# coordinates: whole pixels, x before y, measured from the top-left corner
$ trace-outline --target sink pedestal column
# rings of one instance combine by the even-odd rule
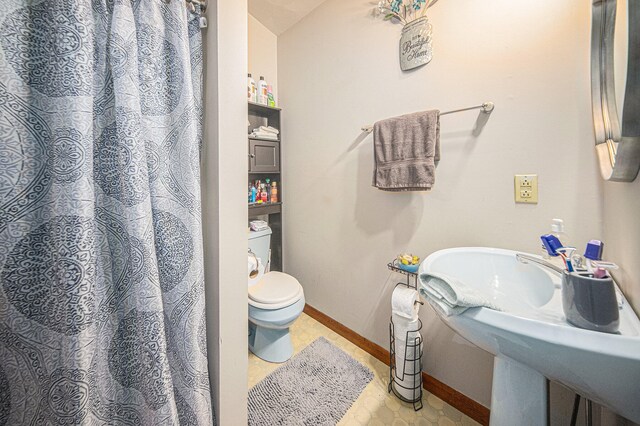
[[[490,422],[490,426],[511,426],[515,425],[526,426],[547,426],[547,396],[546,378],[538,372],[526,366],[511,359],[499,355],[494,358]]]

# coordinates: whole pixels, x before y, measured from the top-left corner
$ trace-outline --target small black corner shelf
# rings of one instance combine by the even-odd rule
[[[395,272],[406,276],[406,283],[398,283],[414,289],[417,290],[418,275],[417,272],[410,272],[400,268],[395,262],[397,261],[392,261],[387,264],[387,268]]]

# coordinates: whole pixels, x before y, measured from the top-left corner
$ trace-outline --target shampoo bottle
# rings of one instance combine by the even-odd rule
[[[260,76],[260,79],[258,83],[258,98],[257,102],[264,105],[267,105],[268,100],[267,91],[267,84],[263,76]]]
[[[271,183],[271,190],[270,201],[273,203],[278,202],[278,195],[277,184],[275,181]]]
[[[257,89],[255,81],[252,77],[251,72],[250,74],[249,72],[247,81],[248,95],[248,101],[256,103],[257,101]]]

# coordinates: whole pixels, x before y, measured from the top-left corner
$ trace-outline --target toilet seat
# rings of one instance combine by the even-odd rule
[[[248,289],[249,300],[249,304],[257,308],[270,310],[279,309],[291,305],[300,299],[303,295],[303,289],[299,282],[293,277],[284,273],[274,271],[265,274],[259,282]]]

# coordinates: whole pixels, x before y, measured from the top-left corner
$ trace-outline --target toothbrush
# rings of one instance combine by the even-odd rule
[[[563,258],[565,262],[568,273],[575,272],[575,270],[572,263],[572,257],[577,248],[573,247],[562,247],[557,249],[556,248],[556,252],[559,252]]]
[[[597,267],[594,263],[596,261],[601,261],[604,247],[604,243],[602,241],[593,239],[588,242],[585,249],[584,256],[587,261],[587,267],[589,272],[593,274]]]
[[[591,263],[594,267],[609,270],[615,270],[619,269],[619,266],[613,262],[604,261],[600,260],[594,261],[596,260],[592,260]]]

